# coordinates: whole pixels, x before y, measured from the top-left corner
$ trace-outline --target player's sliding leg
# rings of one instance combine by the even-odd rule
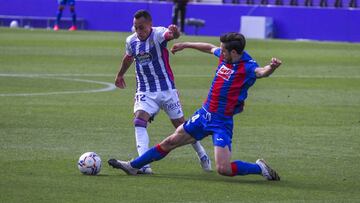
[[[226,176],[248,175],[253,174],[261,175],[267,179],[268,180],[280,180],[280,178],[276,171],[272,169],[269,165],[267,165],[265,161],[261,159],[257,160],[256,163],[251,163],[238,160],[231,162],[230,163],[231,153],[229,146],[215,146],[215,154],[216,168],[219,174]]]
[[[166,151],[159,145],[161,144],[157,144],[157,145],[153,147],[142,155],[135,159],[130,162],[131,167],[136,168],[142,168],[150,163],[154,161],[157,161],[162,159],[171,151]]]
[[[128,162],[119,160],[113,159],[108,160],[108,164],[113,167],[119,169],[123,170],[125,172],[129,175],[136,175],[140,169],[151,162],[160,160],[164,158],[169,152],[178,147],[195,142],[195,139],[185,132],[182,125],[176,129],[175,133],[171,135],[166,138],[159,144],[153,147],[146,152],[142,155],[133,160]]]
[[[142,169],[150,163],[154,161],[156,161],[160,160],[165,157],[168,153],[169,152],[166,152],[161,148],[159,144],[150,149],[146,152],[137,158],[131,161],[124,161],[113,159],[109,159],[108,164],[114,168],[120,169],[127,173],[129,175],[131,175],[142,174],[138,172]]]
[[[260,175],[261,173],[261,169],[258,164],[252,163],[247,162],[239,160],[238,160],[231,162],[231,176],[242,175],[256,174]]]
[[[238,175],[242,175],[257,174],[261,175],[266,179],[272,181],[279,181],[280,177],[275,170],[272,169],[264,160],[260,159],[258,159],[256,163],[252,163],[244,162],[239,160],[231,163],[232,172],[232,176]]]

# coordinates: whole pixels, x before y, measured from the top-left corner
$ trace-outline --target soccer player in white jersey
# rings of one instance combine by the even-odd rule
[[[136,143],[139,156],[145,153],[149,148],[149,137],[147,131],[147,123],[162,109],[166,112],[174,127],[176,128],[185,122],[180,101],[175,87],[174,78],[169,62],[169,53],[166,46],[168,41],[179,38],[180,33],[176,25],[171,25],[167,28],[163,27],[152,27],[152,18],[149,12],[144,10],[140,10],[135,13],[133,21],[133,27],[135,32],[126,39],[126,52],[123,57],[120,69],[116,77],[115,84],[118,88],[126,88],[126,83],[123,77],[135,59],[135,68],[137,85],[136,88],[134,108],[134,120]],[[211,171],[211,165],[209,157],[199,141],[192,144],[199,158],[202,168],[206,171]],[[150,174],[153,172],[148,164],[138,171],[144,174]]]

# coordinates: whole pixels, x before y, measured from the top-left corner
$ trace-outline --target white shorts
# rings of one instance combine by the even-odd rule
[[[177,119],[183,117],[183,113],[181,104],[179,99],[178,92],[176,89],[170,89],[172,90],[168,90],[159,92],[139,92],[135,94],[134,102],[134,113],[139,110],[142,110],[146,112],[152,116],[154,116],[158,113],[160,109],[162,109],[166,112],[170,119]]]

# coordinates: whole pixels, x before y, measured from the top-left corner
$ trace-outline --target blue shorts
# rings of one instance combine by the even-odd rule
[[[58,0],[58,4],[61,5],[65,5],[74,6],[75,4],[75,0]]]
[[[231,152],[231,148],[233,129],[233,117],[225,117],[215,114],[207,112],[205,109],[201,108],[202,109],[197,110],[189,120],[185,122],[184,127],[185,131],[197,140],[201,140],[209,135],[212,135],[213,146],[217,146],[222,147],[228,146]]]

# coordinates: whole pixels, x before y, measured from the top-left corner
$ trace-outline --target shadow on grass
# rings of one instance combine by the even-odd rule
[[[175,173],[165,173],[149,175],[145,175],[129,176],[119,171],[121,173],[115,174],[105,174],[101,175],[102,177],[121,178],[135,178],[151,180],[151,179],[172,180],[186,181],[190,182],[197,181],[204,182],[205,184],[218,183],[220,182],[232,184],[251,185],[261,186],[267,187],[271,186],[272,187],[292,189],[310,191],[308,190],[317,191],[329,191],[329,187],[324,187],[323,183],[315,182],[306,182],[306,180],[298,181],[293,180],[282,177],[282,181],[268,181],[257,175],[240,176],[232,177],[228,177],[219,175],[215,172],[205,172],[201,173],[197,172],[189,173],[181,173],[183,174]]]

